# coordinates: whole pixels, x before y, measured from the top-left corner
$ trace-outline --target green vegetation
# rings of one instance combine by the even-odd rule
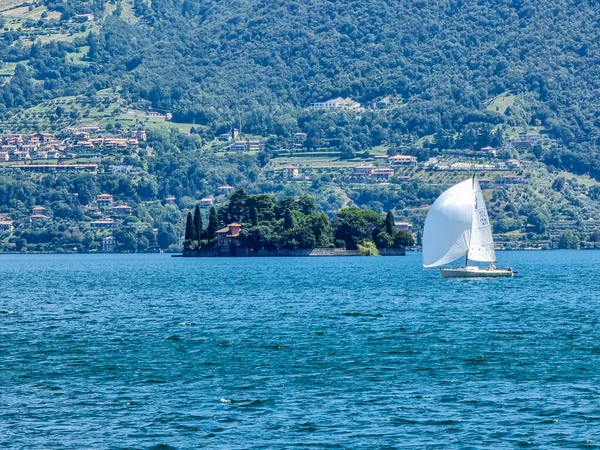
[[[380,256],[380,254],[377,248],[374,243],[370,242],[366,242],[365,244],[359,244],[358,247],[358,255],[361,256]]]
[[[570,230],[564,232],[561,236],[559,240],[558,247],[561,249],[580,249],[580,240],[578,235],[574,233]]]
[[[444,189],[470,175],[466,171],[434,170],[423,165],[402,168],[385,184],[351,179],[352,167],[302,167],[302,175],[308,175],[310,180],[285,181],[272,163],[279,159],[276,155],[216,154],[205,149],[205,141],[197,135],[186,136],[176,131],[148,133],[148,139],[135,150],[104,152],[96,161],[99,165],[98,174],[55,174],[25,173],[9,169],[10,161],[0,168],[0,220],[13,220],[15,230],[0,233],[0,251],[100,251],[105,236],[118,236],[118,251],[180,250],[180,236],[192,247],[198,247],[198,238],[184,234],[185,216],[202,198],[214,196],[217,207],[213,210],[201,210],[203,241],[214,239],[217,230],[228,223],[242,220],[245,231],[253,229],[252,239],[265,247],[307,248],[317,239],[319,244],[354,249],[366,241],[372,241],[380,248],[406,245],[407,236],[401,232],[388,233],[390,220],[384,214],[392,210],[398,221],[411,221],[418,239],[429,206]],[[501,180],[504,175],[523,175],[523,184],[497,186],[484,190],[497,243],[508,248],[527,247],[534,244],[549,247],[558,246],[561,237],[566,230],[575,231],[586,247],[600,246],[600,185],[589,177],[554,171],[535,161],[532,153],[519,153],[524,168],[508,171],[477,171],[479,177]],[[306,214],[308,206],[276,209],[276,223],[256,196],[264,193],[276,205],[286,197],[302,198],[310,195],[315,208]],[[97,194],[113,194],[116,203],[132,206],[131,216],[116,216],[110,208],[94,208]],[[302,232],[305,227],[316,227],[314,214],[325,214],[333,234],[326,239]],[[246,204],[218,193],[217,187],[231,185],[244,190],[253,202]],[[34,206],[44,206],[49,219],[38,223],[28,222]],[[91,222],[107,218],[115,219],[115,229],[96,228]],[[365,160],[377,164],[373,159],[363,158],[348,161],[356,166]],[[462,159],[438,156],[442,164]],[[113,171],[114,167],[127,167],[127,172]],[[175,204],[166,203],[167,197],[175,197]]]
[[[203,231],[202,230],[202,218],[199,206],[197,203],[194,213],[193,222],[193,236],[192,240],[198,241],[197,242],[196,248],[200,248]]]
[[[333,3],[322,0],[291,4],[275,0],[246,2],[242,8],[229,2],[167,0],[83,1],[44,0],[31,5],[7,1],[2,12],[3,27],[0,52],[8,82],[0,87],[0,127],[12,132],[54,123],[46,112],[34,110],[38,105],[75,96],[93,99],[109,88],[120,94],[120,107],[75,104],[66,116],[73,122],[97,120],[104,126],[106,118],[128,121],[126,110],[168,113],[184,127],[211,138],[241,122],[245,133],[268,137],[270,148],[286,146],[295,132],[307,132],[303,150],[335,150],[347,158],[374,149],[402,147],[417,154],[416,143],[444,148],[466,148],[484,145],[490,132],[497,141],[509,127],[535,126],[559,143],[556,148],[543,149],[537,159],[560,168],[600,176],[596,137],[600,131],[593,99],[597,88],[595,72],[599,32],[594,21],[596,3],[540,0],[533,3],[492,1],[453,4],[404,1],[390,3],[383,0]],[[367,108],[348,111],[314,111],[306,109],[309,104],[338,96],[351,97]],[[40,113],[44,119],[39,122],[28,120]]]
[[[502,93],[488,102],[487,107],[488,111],[496,112],[502,114],[506,114],[507,109],[515,104],[516,98],[518,97],[509,93]]]
[[[388,210],[420,232],[427,209],[443,189],[465,177],[468,170],[433,168],[424,162],[437,157],[441,165],[470,162],[487,164],[518,157],[524,164],[519,168],[483,168],[473,170],[497,186],[485,190],[498,243],[511,248],[537,244],[556,247],[566,231],[573,230],[587,247],[598,245],[600,228],[600,154],[598,144],[600,129],[595,101],[600,30],[595,21],[597,5],[592,1],[476,2],[371,1],[335,2],[316,0],[301,3],[272,0],[243,3],[177,0],[41,0],[30,4],[6,0],[0,12],[0,133],[54,131],[70,125],[95,123],[114,131],[137,126],[149,130],[148,141],[133,151],[105,152],[95,160],[100,165],[98,175],[21,173],[7,168],[14,162],[0,162],[0,214],[15,222],[15,231],[0,235],[3,250],[99,250],[104,236],[118,233],[120,251],[175,250],[183,233],[183,214],[205,196],[216,196],[218,217],[201,210],[203,240],[213,239],[217,228],[226,222],[217,186],[228,184],[252,194],[269,194],[278,199],[310,195],[333,227],[331,242],[356,249],[367,238],[382,249],[406,238],[381,227],[378,234],[340,234],[334,222],[348,229],[365,223],[374,226],[375,219],[349,210],[340,216],[337,211],[353,206],[374,211],[379,218]],[[351,178],[356,167],[366,163],[381,167],[382,156],[406,153],[417,157],[420,164],[401,168],[384,184]],[[111,213],[85,209],[103,191],[133,208],[131,218],[117,218],[115,230],[94,229],[90,223]],[[264,151],[236,155],[214,137],[239,127],[243,136],[264,140]],[[281,216],[281,231],[276,225],[254,232],[258,242],[270,242],[266,233],[291,234],[308,219],[291,210]],[[358,109],[310,110],[310,103],[345,96],[360,102]],[[265,227],[258,204],[247,210],[245,229]],[[524,134],[545,138],[531,147],[515,148],[505,144]],[[27,219],[34,205],[47,206],[50,221],[32,224]],[[290,183],[281,179],[281,167],[297,164],[302,177]],[[281,246],[308,245],[313,237],[295,236]],[[503,176],[524,176],[523,184],[501,184]],[[497,159],[479,150],[488,146],[497,147]],[[127,166],[132,171],[118,174],[110,166]],[[169,196],[176,197],[176,205],[165,203]]]
[[[278,198],[266,194],[248,195],[241,189],[232,194],[228,202],[217,210],[212,209],[210,214],[212,218],[220,217],[220,225],[225,226],[230,223],[239,223],[242,228],[239,239],[242,245],[252,251],[286,249],[334,248],[334,241],[340,246],[355,250],[363,246],[368,249],[376,247],[374,240],[381,241],[380,235],[385,234],[391,237],[384,244],[384,248],[401,248],[415,244],[411,234],[394,230],[393,215],[389,213],[392,229],[388,231],[389,222],[384,223],[382,217],[373,211],[353,207],[340,210],[331,223],[326,214],[317,211],[317,207],[313,197],[307,196]],[[204,233],[196,234],[198,229],[195,218],[199,215],[199,209],[197,205],[193,221],[191,211],[188,215],[186,230],[186,247],[190,248],[193,241],[200,235],[202,240],[202,248],[211,248],[215,245],[214,234],[208,230]]]
[[[193,222],[192,213],[188,211],[186,222],[185,232],[184,239],[184,248],[190,248],[190,247],[195,239],[195,230]]]

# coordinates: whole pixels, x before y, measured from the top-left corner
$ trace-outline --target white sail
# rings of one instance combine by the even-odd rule
[[[483,195],[477,178],[473,178],[474,202],[475,200],[472,223],[470,245],[468,255],[468,259],[481,262],[495,262],[496,258],[491,227]]]
[[[423,239],[423,267],[434,267],[449,263],[463,256],[469,251],[471,239],[471,232],[473,224],[474,204],[473,180],[469,179],[446,190],[433,204],[426,218]]]

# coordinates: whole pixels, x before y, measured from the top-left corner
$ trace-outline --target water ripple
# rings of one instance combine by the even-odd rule
[[[157,449],[206,448],[515,448],[598,448],[600,351],[600,289],[597,282],[600,252],[516,252],[503,255],[519,270],[519,276],[508,280],[443,280],[436,271],[422,271],[418,253],[403,258],[173,259],[165,255],[20,255],[0,257],[3,287],[0,297],[0,347],[1,365],[0,447],[5,448],[132,448]]]

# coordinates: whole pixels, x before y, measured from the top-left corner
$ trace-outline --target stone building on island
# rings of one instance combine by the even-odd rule
[[[216,253],[227,254],[236,254],[236,249],[241,248],[241,244],[239,240],[240,233],[242,229],[241,225],[238,223],[232,223],[216,232],[216,239],[214,249]]]

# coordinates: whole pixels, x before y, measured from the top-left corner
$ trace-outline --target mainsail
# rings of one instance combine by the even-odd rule
[[[423,267],[435,267],[449,263],[465,255],[470,259],[483,262],[495,262],[495,255],[490,224],[483,196],[477,179],[473,177],[458,184],[445,191],[433,204],[427,216],[425,223],[423,241]]]
[[[494,246],[491,227],[485,203],[479,183],[475,176],[473,180],[474,200],[475,202],[471,233],[471,240],[468,255],[468,259],[481,262],[492,262],[496,261]]]

